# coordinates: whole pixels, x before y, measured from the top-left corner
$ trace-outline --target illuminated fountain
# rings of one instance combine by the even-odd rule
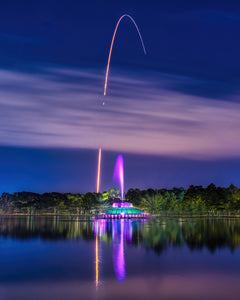
[[[125,218],[145,218],[150,216],[142,210],[134,207],[133,206],[132,204],[128,202],[124,202],[124,196],[125,198],[124,189],[124,164],[123,157],[122,155],[118,155],[115,166],[113,179],[118,182],[119,188],[120,186],[121,198],[123,199],[113,199],[114,203],[113,203],[111,208],[108,209],[102,213],[101,217],[106,218],[116,218],[120,219]]]
[[[113,180],[117,182],[120,188],[121,196],[123,202],[124,198],[124,166],[124,162],[122,154],[118,155],[118,156],[116,160],[115,167],[114,171]]]

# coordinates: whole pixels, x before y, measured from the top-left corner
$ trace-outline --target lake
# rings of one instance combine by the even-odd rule
[[[143,220],[97,220],[93,218],[70,216],[1,216],[0,221],[0,300],[22,299],[119,299],[240,299],[240,219],[206,218],[154,218]]]

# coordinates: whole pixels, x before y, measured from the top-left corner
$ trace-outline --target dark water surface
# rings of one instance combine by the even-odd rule
[[[240,299],[240,220],[236,219],[176,218],[154,218],[147,220],[98,220],[76,217],[32,217],[6,217],[0,217],[0,299],[6,300],[11,299],[120,299]]]

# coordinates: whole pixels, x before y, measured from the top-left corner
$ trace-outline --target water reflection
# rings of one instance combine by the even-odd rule
[[[120,225],[119,222],[114,222],[114,220],[112,220],[113,224],[112,223],[113,231],[113,263],[116,276],[119,282],[121,282],[125,279],[126,273],[125,266],[124,247],[124,226],[126,222],[123,221],[125,220],[120,220]],[[118,231],[118,227],[120,227],[120,232]]]
[[[240,276],[240,251],[236,251],[240,245],[240,219],[200,218],[155,218],[147,220],[96,220],[89,218],[85,218],[65,216],[44,217],[38,216],[1,217],[0,219],[0,262],[1,266],[0,279],[0,285],[6,284],[10,287],[3,290],[9,295],[16,290],[25,295],[30,291],[34,297],[39,291],[39,299],[44,298],[44,284],[46,287],[45,294],[48,295],[48,286],[52,286],[52,291],[58,289],[59,293],[56,299],[78,299],[79,293],[84,294],[85,299],[94,299],[96,291],[100,299],[116,299],[116,294],[122,299],[133,299],[133,294],[138,299],[156,299],[155,295],[165,295],[167,299],[176,299],[179,294],[184,299],[213,299],[212,292],[218,300],[224,291],[214,287],[219,285],[227,290],[234,290],[234,293],[240,292],[238,281]],[[13,296],[6,299],[27,299],[19,297],[16,291]],[[195,298],[195,291],[201,296]],[[2,299],[2,291],[0,286],[0,298]],[[46,300],[55,298],[46,296]],[[69,293],[75,297],[68,297]]]
[[[96,288],[98,288],[99,284],[99,259],[98,252],[99,250],[98,235],[96,235],[95,250],[95,263],[96,267],[95,269],[96,277],[95,275],[96,279],[95,280]]]
[[[94,221],[95,247],[95,251],[96,255],[95,259],[96,263],[96,288],[98,288],[99,282],[99,260],[98,256],[99,250],[99,246],[98,237],[103,238],[107,237],[111,234],[113,264],[115,273],[117,278],[120,283],[125,279],[126,275],[125,263],[124,244],[126,240],[131,243],[132,239],[132,223],[128,220],[124,219],[118,220],[113,220],[99,219]],[[139,223],[142,221],[138,220],[136,221]]]
[[[101,240],[113,246],[116,250],[114,255],[120,260],[124,260],[124,244],[131,246],[137,245],[149,250],[153,250],[157,254],[161,254],[163,250],[169,247],[182,247],[185,245],[192,250],[199,250],[206,248],[211,252],[226,247],[233,251],[240,246],[240,219],[204,218],[194,219],[180,218],[158,218],[147,220],[96,220],[89,218],[54,216],[55,217],[27,216],[12,217],[0,216],[0,236],[21,240],[37,238],[44,240],[66,240],[83,239],[87,241],[95,240],[96,235]]]

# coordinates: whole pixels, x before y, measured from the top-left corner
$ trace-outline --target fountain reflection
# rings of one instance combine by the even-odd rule
[[[73,240],[83,241],[85,244],[89,243],[93,243],[93,253],[95,260],[93,259],[96,289],[101,285],[101,277],[103,278],[105,271],[103,268],[103,258],[107,261],[104,265],[108,265],[108,261],[104,255],[107,252],[102,249],[109,248],[112,253],[112,262],[110,261],[111,270],[113,266],[116,277],[121,284],[126,278],[128,273],[127,270],[131,271],[131,266],[127,264],[126,254],[127,254],[126,246],[131,247],[137,246],[152,251],[159,256],[170,248],[176,249],[186,247],[192,251],[199,251],[206,250],[213,253],[217,250],[228,249],[233,252],[240,248],[240,219],[236,218],[229,219],[217,218],[168,218],[134,219],[96,219],[87,217],[65,216],[18,216],[14,217],[6,216],[0,216],[0,238],[3,239],[7,238],[13,240],[33,240],[37,238],[42,241]]]
[[[144,219],[138,220],[129,220],[123,219],[117,220],[113,219],[113,220],[100,219],[94,221],[94,231],[96,238],[96,281],[96,288],[98,285],[98,278],[99,274],[98,265],[99,260],[98,259],[98,236],[101,240],[101,238],[106,235],[110,232],[112,233],[112,253],[114,270],[118,281],[122,283],[126,277],[125,254],[125,242],[132,245],[132,240],[133,226],[138,233],[140,228],[146,220],[142,220]]]
[[[182,247],[185,245],[192,251],[196,250],[207,249],[212,252],[224,247],[234,251],[240,247],[240,219],[236,218],[229,219],[219,218],[153,218],[149,219],[122,219],[124,224],[123,237],[124,243],[130,245],[138,245],[146,249],[151,250],[160,255],[164,249],[166,250],[170,247]],[[103,240],[110,245],[121,235],[121,219],[95,219],[87,217],[63,216],[0,216],[0,237],[10,238],[17,240],[23,240],[38,238],[42,240],[65,240],[82,239],[87,242],[94,241],[98,234],[98,241]],[[118,224],[115,231],[113,224]]]
[[[115,238],[113,240],[113,263],[116,276],[119,282],[121,282],[125,279],[126,275],[125,265],[124,246],[124,220],[120,220],[120,239],[118,233],[118,228],[119,222],[113,221],[113,234]]]
[[[0,216],[0,248],[1,252],[0,261],[1,265],[0,280],[2,287],[0,295],[4,295],[6,299],[80,299],[157,299],[221,299],[238,299],[240,289],[239,285],[240,269],[239,256],[240,252],[240,218],[168,218],[134,219],[95,219],[90,217],[64,216]]]

